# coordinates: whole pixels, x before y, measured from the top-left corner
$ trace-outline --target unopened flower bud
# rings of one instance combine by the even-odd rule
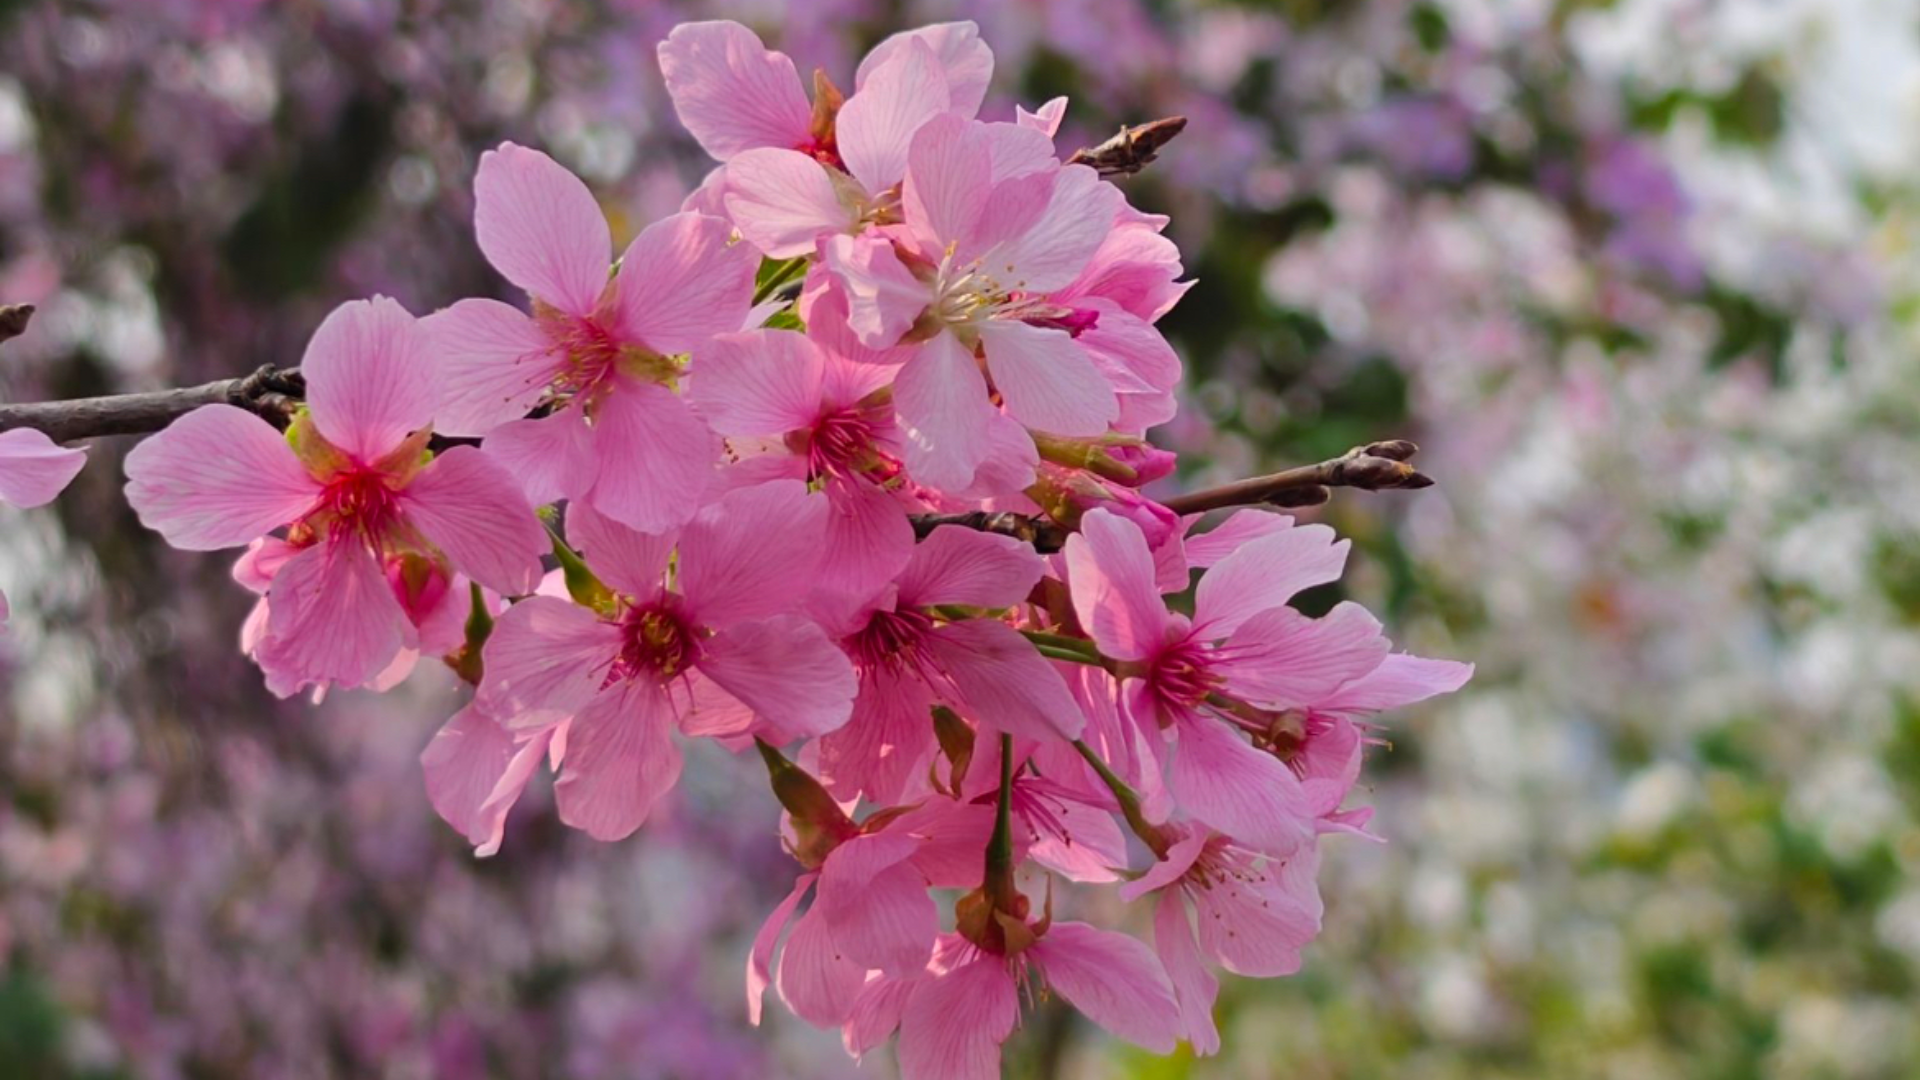
[[[1150,548],[1160,548],[1181,526],[1180,517],[1171,510],[1127,487],[1105,481],[1088,470],[1066,468],[1043,461],[1036,482],[1026,493],[1056,522],[1070,529],[1077,528],[1085,513],[1099,508],[1133,521],[1142,531]]]
[[[1075,438],[1035,433],[1035,445],[1042,459],[1067,468],[1088,470],[1108,480],[1131,487],[1139,487],[1170,474],[1175,467],[1176,455],[1133,436],[1113,434],[1090,438]]]

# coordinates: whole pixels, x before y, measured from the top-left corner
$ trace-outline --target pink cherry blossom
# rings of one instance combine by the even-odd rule
[[[1138,526],[1098,509],[1087,515],[1065,551],[1076,614],[1104,655],[1122,663],[1124,705],[1136,723],[1169,731],[1179,740],[1169,776],[1173,796],[1191,816],[1260,850],[1284,856],[1312,838],[1314,820],[1345,795],[1302,780],[1278,757],[1245,741],[1243,731],[1263,724],[1263,716],[1303,706],[1379,666],[1388,651],[1378,623],[1365,610],[1348,602],[1316,621],[1286,605],[1295,592],[1339,577],[1348,547],[1323,526],[1294,526],[1246,543],[1211,567],[1197,587],[1193,619],[1167,610],[1159,591],[1153,557]]]
[[[701,194],[701,205],[722,208],[748,240],[774,259],[810,254],[819,238],[887,220],[895,211],[909,142],[922,123],[945,112],[970,118],[977,112],[993,70],[993,57],[971,22],[939,24],[892,36],[875,48],[858,69],[854,92],[841,103],[819,98],[810,105],[790,58],[767,49],[751,31],[732,22],[700,22],[678,26],[658,48],[663,74],[681,120],[710,154],[729,165]]]
[[[1045,568],[1031,548],[1011,538],[943,527],[915,547],[897,579],[853,613],[836,619],[836,633],[859,674],[859,692],[849,724],[820,741],[821,776],[844,798],[860,792],[881,803],[899,802],[918,790],[937,742],[928,711],[937,703],[948,704],[986,728],[1042,741],[1077,737],[1082,717],[1059,675],[1011,626],[993,617],[958,617],[952,608],[992,611],[1022,604]]]
[[[433,456],[426,452],[438,381],[426,332],[399,304],[379,297],[340,306],[320,325],[303,359],[309,406],[286,438],[254,414],[226,405],[203,406],[134,449],[127,458],[128,497],[143,522],[180,548],[205,551],[248,544],[279,528],[287,529],[265,595],[268,612],[253,650],[277,694],[289,694],[304,686],[371,686],[405,651],[418,648],[422,637],[413,615],[436,603],[458,572],[502,594],[525,594],[538,582],[544,537],[517,485],[485,454],[466,446]]]
[[[871,348],[919,342],[895,378],[894,399],[908,435],[907,468],[928,485],[954,491],[966,488],[988,451],[987,430],[994,412],[987,376],[1012,419],[1031,429],[1069,436],[1100,434],[1121,416],[1114,383],[1075,338],[1096,320],[1046,297],[1074,281],[1105,237],[1122,202],[1119,192],[1084,166],[1060,166],[1045,135],[1013,125],[989,125],[942,115],[922,126],[909,148],[900,226],[829,239],[823,247],[825,265],[846,297],[849,329]]]
[[[893,412],[884,392],[890,372],[885,367],[851,362],[794,331],[759,330],[716,337],[689,389],[689,399],[715,430],[728,437],[735,456],[772,463],[774,468],[750,470],[752,476],[787,475],[819,484],[831,506],[817,588],[862,599],[899,573],[914,545],[905,499],[907,492]]]
[[[693,212],[656,221],[635,238],[612,273],[610,228],[584,183],[543,153],[509,143],[483,155],[476,178],[476,228],[481,249],[497,270],[533,297],[531,316],[499,301],[469,298],[427,318],[436,350],[446,358],[446,377],[435,415],[436,428],[448,434],[486,437],[486,451],[519,478],[532,502],[578,499],[623,525],[656,531],[682,524],[697,508],[717,460],[713,436],[676,391],[687,354],[697,354],[715,334],[740,329],[749,307],[755,253],[732,240],[726,221]],[[549,415],[527,418],[534,407],[546,407]]]
[[[791,613],[802,596],[785,583],[811,575],[823,548],[826,506],[796,481],[773,481],[727,493],[709,504],[678,532],[656,535],[629,530],[581,503],[570,508],[568,536],[614,593],[603,611],[544,595],[521,601],[501,616],[485,649],[485,670],[478,696],[482,708],[514,729],[535,729],[569,721],[566,754],[556,792],[562,820],[602,840],[620,839],[634,832],[678,777],[681,759],[672,732],[735,738],[757,732],[785,738],[821,735],[847,722],[856,683],[848,660],[814,623]],[[670,556],[673,560],[672,588],[666,583]]]
[[[0,432],[0,502],[24,508],[36,508],[49,503],[69,485],[85,464],[85,449],[61,447],[41,432],[29,427]]]

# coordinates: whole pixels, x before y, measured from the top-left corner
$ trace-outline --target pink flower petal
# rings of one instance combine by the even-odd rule
[[[1153,892],[1164,890],[1181,880],[1205,851],[1212,835],[1203,829],[1194,829],[1187,832],[1174,842],[1164,857],[1158,860],[1140,877],[1119,885],[1118,895],[1124,902],[1131,903]]]
[[[1036,827],[1028,854],[1036,862],[1072,881],[1087,883],[1105,883],[1120,880],[1115,868],[1128,867],[1128,842],[1113,814],[1107,810],[1072,797],[1056,796],[1049,798],[1045,811],[1049,819],[1046,828]]]
[[[768,50],[754,32],[730,20],[680,23],[658,47],[658,58],[666,87],[682,124],[711,156],[722,162],[758,147],[794,148],[809,143],[811,109],[793,62],[783,53]]]
[[[622,644],[619,628],[600,619],[592,610],[566,600],[539,596],[514,604],[498,620],[484,650],[485,666],[477,697],[489,713],[513,727],[539,726],[575,714],[593,700]]]
[[[160,533],[175,547],[191,550],[210,550],[241,545],[302,516],[313,504],[321,489],[292,453],[281,433],[258,416],[229,405],[208,405],[195,410],[133,448],[126,457],[127,497],[143,524]]]
[[[1170,620],[1157,587],[1153,559],[1137,524],[1099,509],[1084,515],[1079,532],[1067,538],[1065,556],[1076,615],[1106,656],[1126,660],[1144,659],[1164,643]]]
[[[1043,740],[1079,738],[1085,719],[1054,667],[1033,648],[1032,644],[1006,624],[986,619],[974,619],[942,626],[929,635],[928,644],[977,721],[1017,736]]]
[[[554,375],[567,362],[563,351],[557,348],[535,321],[514,307],[489,299],[467,299],[420,320],[432,343],[432,351],[442,369],[440,401],[432,420],[436,431],[453,436],[484,436],[502,424],[521,419],[543,398]]]
[[[1075,165],[1060,169],[1053,183],[1050,201],[1034,226],[1014,235],[983,257],[989,266],[1012,266],[1011,277],[1024,283],[1024,290],[1042,294],[1064,288],[1076,280],[1113,227],[1115,213],[1124,200],[1116,187],[1100,179],[1090,167]]]
[[[760,330],[719,335],[703,353],[697,371],[689,381],[688,400],[718,433],[731,436],[775,436],[810,427],[822,409],[822,380],[825,361],[818,349],[802,334],[784,330]]]
[[[916,547],[914,530],[904,507],[895,496],[865,482],[830,480],[825,489],[828,503],[824,551],[817,570],[816,591],[842,596],[866,598],[894,578],[905,566]]]
[[[950,605],[998,609],[1022,603],[1045,572],[1045,563],[1032,547],[1013,538],[962,528],[938,528],[916,546],[899,580],[899,603],[903,606],[928,607]]]
[[[86,454],[83,449],[61,447],[39,430],[28,428],[18,428],[0,433],[0,501],[24,508],[35,508],[46,504],[67,487],[85,464]]]
[[[1183,270],[1177,245],[1151,227],[1125,225],[1109,230],[1075,281],[1054,295],[1055,300],[1068,304],[1085,297],[1101,297],[1112,301],[1142,320],[1154,322],[1171,309],[1192,285],[1176,281]]]
[[[554,793],[561,821],[601,841],[617,841],[633,834],[644,822],[655,803],[676,784],[683,758],[671,735],[672,715],[659,688],[641,680],[623,681],[596,694],[570,725],[566,758]]]
[[[460,446],[436,456],[400,494],[407,518],[461,571],[487,587],[507,595],[524,595],[533,592],[543,573],[540,558],[549,549],[546,535],[514,480],[501,466],[474,447]]]
[[[864,970],[877,969],[891,975],[908,976],[926,968],[939,927],[938,909],[922,875],[908,861],[920,845],[905,833],[888,832],[854,838],[839,845],[829,854],[823,868],[815,909],[824,916],[841,953]]]
[[[700,672],[755,711],[756,715],[786,736],[813,737],[840,727],[848,720],[859,685],[849,660],[814,623],[797,616],[784,615],[735,625],[707,641],[697,662]]]
[[[869,194],[877,194],[900,182],[906,170],[909,145],[920,126],[949,109],[950,99],[947,80],[933,51],[923,41],[910,40],[871,68],[855,93],[848,98],[836,117],[836,143],[849,172]]]
[[[827,270],[824,262],[815,262],[796,307],[806,326],[807,336],[840,366],[869,369],[868,378],[879,380],[866,393],[892,382],[895,368],[919,350],[919,344],[897,345],[898,335],[887,339],[883,328],[878,335],[888,343],[881,347],[869,347],[861,342],[856,331],[849,323],[849,298],[839,279]],[[851,382],[843,384],[836,379],[833,385],[838,389],[829,392],[829,400],[840,406],[850,404],[864,393],[848,398],[837,393],[854,388]],[[930,299],[925,289],[917,284],[907,287],[919,306],[912,313],[916,317]],[[834,241],[824,246],[831,252]],[[898,262],[888,251],[886,257]]]
[[[662,580],[677,536],[673,533],[658,534],[641,532],[612,521],[585,503],[574,503],[567,508],[566,533],[569,543],[578,550],[598,577],[624,595],[644,602],[662,591]]]
[[[470,703],[443,726],[420,756],[429,801],[440,816],[475,845],[477,857],[488,857],[498,852],[503,837],[506,817],[548,749],[552,735],[551,728],[521,739]]]
[[[1043,104],[1038,110],[1030,111],[1022,106],[1016,105],[1016,124],[1041,132],[1050,139],[1056,136],[1069,101],[1066,96],[1056,96]]]
[[[1179,724],[1179,742],[1170,774],[1170,786],[1178,804],[1194,818],[1248,846],[1274,855],[1287,855],[1310,842],[1314,834],[1310,815],[1305,812],[1299,779],[1276,757],[1255,749],[1214,719],[1190,716]]]
[[[604,214],[586,185],[575,175],[542,152],[508,142],[482,155],[475,180],[477,242],[491,265],[516,286],[567,314],[583,318],[593,312],[606,286],[612,246],[611,233]]]
[[[1120,413],[1112,385],[1066,331],[1009,320],[989,320],[978,325],[982,346],[996,388],[1002,393],[1009,414],[1029,428],[1064,435],[1094,435],[1104,433]]]
[[[857,1060],[890,1037],[898,1027],[905,1007],[921,976],[910,979],[896,979],[874,974],[856,997],[842,1031],[843,1045],[849,1055]]]
[[[777,480],[729,492],[703,508],[683,531],[677,584],[695,621],[714,628],[791,611],[804,599],[804,590],[791,587],[814,572],[824,547],[826,499],[811,496],[801,481]],[[777,543],[779,558],[771,558],[770,543]]]
[[[301,364],[312,421],[329,442],[364,463],[373,463],[397,447],[410,433],[430,426],[441,392],[429,335],[411,314],[390,298],[376,297],[342,304],[326,317],[308,344]]]
[[[778,940],[792,914],[815,881],[816,874],[808,873],[801,875],[788,895],[774,908],[755,935],[749,955],[745,980],[748,1016],[751,1024],[758,1026],[762,1016],[764,991],[771,982],[771,965]]]
[[[1028,953],[1040,964],[1049,986],[1090,1019],[1118,1037],[1159,1053],[1170,1053],[1178,1044],[1178,1006],[1170,983],[1157,958],[1146,945],[1127,935],[1099,930],[1087,924],[1072,922],[1056,922]]]
[[[1364,715],[1402,707],[1444,693],[1456,691],[1470,679],[1474,671],[1473,664],[1390,653],[1373,670],[1345,684],[1314,703],[1315,711],[1352,716]]]
[[[990,153],[980,135],[980,126],[952,115],[935,118],[921,127],[910,143],[902,195],[902,213],[916,240],[931,252],[941,252],[949,242],[970,241],[992,195]],[[969,251],[955,255],[963,258],[976,253]]]
[[[681,397],[657,384],[623,381],[596,406],[593,451],[598,461],[597,479],[585,498],[602,514],[640,531],[661,532],[684,523],[698,507],[712,478],[717,458],[715,437]]]
[[[782,999],[794,1013],[807,1022],[823,1028],[837,1027],[847,1019],[856,996],[865,983],[866,970],[843,955],[817,903],[794,923],[782,951],[776,975],[776,987]]]
[[[948,333],[941,333],[925,344],[917,355],[900,368],[894,383],[894,404],[905,438],[906,463],[911,476],[920,483],[954,493],[968,486],[986,453],[989,418],[995,414],[987,399],[987,385],[972,354]]]
[[[529,504],[544,505],[562,498],[579,499],[591,490],[599,474],[601,460],[595,452],[595,435],[578,408],[568,408],[547,417],[511,421],[493,429],[486,437],[481,449],[515,479]]]
[[[358,687],[371,682],[413,639],[413,628],[374,555],[355,536],[316,543],[282,567],[268,590],[269,617],[266,638],[261,642],[256,656],[263,667],[277,670],[293,685]]]
[[[933,702],[932,692],[921,679],[892,666],[881,666],[862,672],[857,695],[848,724],[821,738],[819,773],[837,798],[850,799],[862,793],[879,805],[900,805],[925,787],[925,773],[937,747],[929,712]]]
[[[813,253],[821,236],[851,232],[858,218],[853,208],[844,202],[824,166],[808,155],[787,149],[754,149],[736,156],[726,167],[726,187],[722,200],[726,213],[745,239],[769,258],[786,259]]]
[[[1231,639],[1220,667],[1233,694],[1268,708],[1308,707],[1348,682],[1376,669],[1390,650],[1379,622],[1360,605],[1344,601],[1321,619],[1311,619],[1289,607],[1272,608],[1248,620]]]
[[[844,298],[847,327],[863,346],[877,350],[892,349],[912,326],[932,300],[928,285],[916,279],[899,259],[890,241],[869,232],[858,237],[832,236],[822,247],[823,263]]]
[[[651,224],[634,239],[621,260],[615,296],[621,331],[659,353],[667,355],[699,352],[714,335],[740,330],[751,304],[758,253],[751,245],[732,242],[732,225],[720,218],[694,213],[678,213]]]
[[[983,955],[940,976],[919,980],[901,1016],[898,1051],[899,1067],[903,1080],[997,1080],[1000,1076],[1000,1048],[1017,1023],[1019,1008],[1014,984],[1002,958]]]
[[[1220,1039],[1212,1014],[1219,987],[1219,981],[1201,962],[1185,903],[1176,895],[1166,895],[1157,900],[1154,919],[1154,944],[1156,952],[1175,992],[1181,1034],[1191,1045],[1195,1056],[1209,1056],[1219,1053]]]
[[[1235,862],[1233,873],[1188,892],[1197,906],[1200,951],[1234,973],[1252,977],[1277,977],[1296,973],[1301,966],[1300,949],[1318,935],[1322,910],[1316,882],[1318,863],[1317,848],[1309,843],[1284,859],[1257,861],[1246,857]]]
[[[930,25],[892,35],[874,47],[862,61],[856,73],[856,88],[863,88],[876,70],[915,40],[927,45],[938,62],[949,89],[951,110],[962,117],[971,118],[978,112],[990,84],[994,68],[993,51],[980,39],[977,25],[970,20]]]
[[[1211,567],[1241,547],[1256,539],[1293,528],[1296,520],[1288,515],[1267,510],[1241,509],[1231,513],[1210,531],[1186,536],[1184,543],[1185,559],[1190,566],[1200,568]],[[1200,514],[1188,518],[1189,525],[1200,520]]]
[[[1337,539],[1331,527],[1313,523],[1253,539],[1220,560],[1202,578],[1195,593],[1195,633],[1209,641],[1232,635],[1241,625],[1256,614],[1284,605],[1303,589],[1337,580],[1342,572],[1351,542]]]

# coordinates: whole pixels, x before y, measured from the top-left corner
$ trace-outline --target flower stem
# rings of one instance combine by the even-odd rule
[[[986,849],[983,888],[996,910],[1013,913],[1016,895],[1013,879],[1013,851],[1011,821],[1011,789],[1013,778],[1013,743],[1011,735],[1003,734],[1001,738],[1000,788],[997,795],[995,825]]]
[[[1129,826],[1135,834],[1153,850],[1156,856],[1164,858],[1170,845],[1162,830],[1146,819],[1142,810],[1140,796],[1123,780],[1082,740],[1075,740],[1072,744],[1114,795]]]

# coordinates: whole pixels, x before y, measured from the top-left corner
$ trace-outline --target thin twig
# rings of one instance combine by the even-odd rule
[[[913,525],[918,539],[926,539],[937,527],[950,526],[1011,537],[1032,545],[1042,553],[1057,552],[1063,547],[1069,531],[1046,517],[1009,512],[976,511],[956,514],[929,514],[913,515]]]
[[[1371,491],[1395,489],[1412,490],[1433,486],[1434,479],[1416,470],[1408,461],[1419,451],[1417,445],[1407,440],[1389,440],[1354,448],[1337,458],[1164,499],[1165,507],[1183,515],[1236,506],[1272,505],[1283,507],[1311,506],[1326,502],[1333,487],[1348,487]]]

